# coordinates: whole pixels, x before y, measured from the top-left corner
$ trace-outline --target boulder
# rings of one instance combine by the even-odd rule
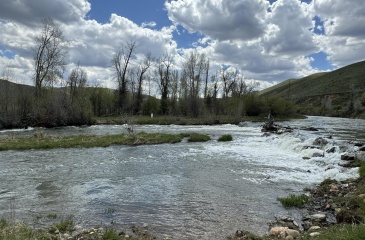
[[[271,228],[269,233],[271,237],[272,236],[281,238],[285,238],[287,234],[285,233],[290,229],[287,227],[274,227],[272,228]]]
[[[349,161],[354,160],[355,160],[355,154],[346,153],[346,154],[341,155],[341,160]]]
[[[312,156],[313,157],[324,157],[324,153],[315,152],[317,153],[313,153]]]
[[[336,151],[336,147],[332,147],[332,148],[326,150],[327,153],[335,153]]]
[[[296,230],[290,229],[287,227],[274,227],[270,229],[270,236],[274,236],[274,237],[290,239],[295,239],[300,237],[300,232]]]
[[[318,138],[314,140],[313,145],[322,146],[326,145],[328,142],[327,140],[321,137],[318,137]]]
[[[315,237],[320,235],[320,233],[318,232],[313,232],[309,234],[311,237]]]
[[[311,219],[315,221],[325,221],[326,219],[326,214],[324,213],[318,213],[311,215]]]
[[[361,147],[360,149],[359,147],[359,151],[365,151],[365,147]]]
[[[313,231],[318,230],[322,227],[319,226],[313,226],[309,228],[309,231]]]
[[[290,236],[294,239],[299,238],[300,236],[300,235],[299,231],[291,229],[288,229],[286,233],[288,237],[289,236]]]

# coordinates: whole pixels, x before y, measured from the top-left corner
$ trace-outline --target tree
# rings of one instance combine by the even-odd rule
[[[142,63],[139,64],[139,67],[137,71],[137,78],[138,76],[137,88],[136,105],[134,111],[135,113],[139,113],[140,112],[143,99],[143,94],[142,90],[144,77],[151,65],[152,61],[151,53],[147,53]]]
[[[190,113],[196,118],[199,114],[199,101],[200,87],[203,76],[209,66],[208,62],[204,54],[200,54],[195,51],[192,51],[189,56],[184,65],[184,74],[186,77],[189,90]]]
[[[238,75],[238,71],[230,68],[226,69],[227,68],[222,67],[221,72],[221,78],[223,85],[223,98],[225,98],[229,97],[230,92],[232,92],[237,79],[236,79]]]
[[[115,53],[111,61],[115,72],[118,84],[119,104],[120,112],[125,112],[127,109],[128,104],[127,101],[128,100],[127,95],[127,81],[128,83],[127,76],[128,68],[133,54],[137,46],[136,47],[136,42],[129,42],[125,45],[122,45],[121,49]]]
[[[171,55],[165,54],[165,55],[161,57],[158,61],[158,67],[157,71],[158,77],[158,85],[160,90],[161,96],[161,103],[160,107],[161,109],[161,113],[164,115],[168,114],[168,96],[169,92],[170,80],[172,70],[173,62],[173,58]]]
[[[73,103],[75,99],[76,98],[77,98],[80,92],[80,90],[84,89],[86,87],[87,79],[87,72],[81,68],[79,64],[78,63],[77,67],[72,70],[70,75],[67,81],[67,86],[68,86],[70,91],[71,103]]]
[[[33,50],[34,54],[35,74],[35,94],[37,98],[41,96],[41,92],[42,88],[45,84],[53,84],[58,77],[62,77],[66,64],[67,64],[65,60],[67,52],[67,48],[65,42],[65,38],[61,29],[59,25],[54,22],[51,18],[46,18],[42,20],[43,28],[42,32],[35,40],[35,46]]]

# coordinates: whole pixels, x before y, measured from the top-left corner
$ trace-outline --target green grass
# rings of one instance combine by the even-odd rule
[[[2,219],[0,221],[0,239],[7,240],[25,240],[46,239],[57,239],[47,231],[45,230],[35,230],[26,225],[22,223],[13,224],[9,224],[6,220]]]
[[[232,135],[228,134],[227,135],[223,135],[220,137],[219,137],[218,141],[226,142],[227,141],[232,141],[233,139]]]
[[[278,198],[278,199],[284,207],[297,207],[302,208],[307,201],[308,203],[309,198],[308,196],[304,194],[298,195],[291,194],[289,197],[283,198]]]
[[[360,178],[365,178],[365,163],[361,163],[361,164],[359,168],[359,174]]]
[[[69,233],[74,231],[74,224],[72,219],[71,217],[65,220],[60,221],[59,223],[55,223],[50,226],[48,230],[49,232],[53,234],[57,232],[57,231],[61,233]]]
[[[195,134],[191,134],[189,139],[187,140],[190,142],[206,142],[212,139],[207,135],[202,134],[198,134],[194,133]]]
[[[122,238],[118,235],[118,234],[115,229],[107,229],[103,235],[101,236],[101,240],[117,240]]]
[[[183,134],[171,134],[149,133],[137,133],[139,134],[131,135],[124,134],[100,136],[90,135],[84,135],[60,137],[49,136],[41,137],[31,137],[8,139],[0,139],[0,151],[9,150],[18,150],[41,149],[68,148],[82,148],[103,147],[107,147],[113,145],[138,145],[151,144],[174,143],[180,142],[187,135]]]
[[[309,232],[304,235],[301,239],[310,240],[308,239],[315,240],[361,240],[365,239],[365,225],[363,224],[355,225],[349,224],[345,224],[347,225],[338,225],[327,228],[324,228],[319,231],[320,235],[315,237],[311,237]]]

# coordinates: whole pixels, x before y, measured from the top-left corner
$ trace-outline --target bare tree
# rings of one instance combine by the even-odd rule
[[[177,70],[173,70],[171,74],[170,88],[171,90],[170,94],[171,104],[171,110],[172,114],[177,115],[178,113],[178,106],[179,88],[179,73]]]
[[[158,67],[157,71],[158,75],[158,85],[160,89],[161,95],[161,113],[165,116],[168,112],[168,96],[169,92],[170,80],[172,70],[173,62],[173,58],[171,55],[165,54],[165,55],[161,57],[158,61]]]
[[[235,85],[237,79],[236,79],[238,75],[238,71],[230,69],[226,69],[223,67],[222,66],[221,73],[221,78],[223,85],[223,98],[227,98],[229,96],[230,92],[232,92]]]
[[[206,61],[205,66],[205,79],[204,94],[204,99],[207,99],[208,91],[208,84],[209,72],[209,68],[210,62],[208,61],[210,60]]]
[[[87,72],[81,68],[79,64],[78,63],[77,67],[72,70],[70,75],[67,81],[67,84],[70,89],[71,102],[73,102],[76,97],[78,96],[80,89],[84,89],[82,88],[86,87],[87,79]]]
[[[138,80],[137,87],[137,93],[136,100],[135,113],[139,113],[140,112],[143,99],[143,91],[142,93],[143,82],[145,75],[150,67],[153,60],[151,54],[152,53],[147,53],[142,63],[139,64],[139,67],[137,71]]]
[[[111,61],[115,72],[118,84],[119,102],[119,107],[121,112],[122,112],[126,111],[127,107],[127,84],[128,80],[127,79],[127,75],[128,67],[129,67],[132,56],[136,48],[137,47],[136,42],[129,42],[125,45],[123,45],[119,51],[115,53]]]
[[[40,97],[42,88],[46,83],[53,84],[57,77],[62,77],[66,64],[65,58],[67,53],[67,48],[65,42],[65,38],[61,29],[59,25],[54,22],[51,18],[47,18],[42,20],[43,28],[42,32],[35,40],[36,45],[33,50],[34,54],[35,74],[35,91],[36,97]]]
[[[184,71],[187,78],[187,82],[189,87],[189,89],[190,111],[193,116],[197,117],[199,113],[199,97],[201,81],[206,68],[210,65],[208,63],[207,65],[207,60],[204,54],[200,54],[195,51],[192,51],[189,56],[184,65]]]

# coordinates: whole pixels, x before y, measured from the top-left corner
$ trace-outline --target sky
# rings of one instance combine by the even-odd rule
[[[41,19],[49,17],[59,24],[68,42],[68,51],[67,60],[69,64],[64,75],[64,79],[78,63],[87,71],[90,85],[115,87],[116,83],[110,63],[114,53],[124,44],[134,41],[138,44],[134,58],[134,65],[146,54],[150,52],[155,59],[169,53],[174,59],[174,64],[177,69],[181,69],[184,61],[192,50],[205,54],[210,61],[211,73],[215,73],[223,66],[228,66],[239,71],[246,81],[256,81],[264,88],[290,78],[299,78],[321,71],[330,71],[365,59],[365,0],[359,0],[191,0],[51,0],[0,0],[0,76],[6,76],[12,81],[32,85],[34,73],[33,48],[35,43],[34,39],[41,33]]]

